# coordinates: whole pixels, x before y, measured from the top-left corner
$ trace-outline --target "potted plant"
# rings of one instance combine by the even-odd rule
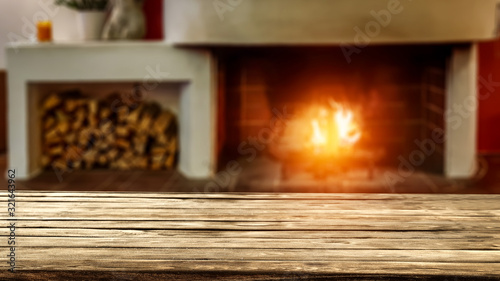
[[[106,9],[108,5],[109,0],[56,0],[54,4],[65,6],[78,12],[77,17],[78,31],[79,29],[80,37],[81,39],[86,41],[91,40],[95,40],[99,39],[102,31],[106,16]]]

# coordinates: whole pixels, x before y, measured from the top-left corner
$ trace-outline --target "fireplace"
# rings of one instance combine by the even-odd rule
[[[211,49],[217,59],[219,69],[217,163],[220,177],[240,171],[232,160],[244,158],[239,166],[243,167],[258,154],[267,154],[273,162],[272,144],[267,145],[271,120],[282,117],[284,112],[297,113],[314,104],[324,105],[332,101],[353,110],[363,128],[363,135],[357,144],[360,150],[372,155],[372,164],[361,164],[362,167],[371,165],[395,170],[387,176],[397,182],[414,172],[441,175],[449,179],[471,179],[476,172],[477,58],[475,42],[494,38],[496,33],[495,1],[483,1],[457,0],[453,2],[454,14],[449,13],[450,5],[431,0],[415,1],[377,0],[373,1],[330,0],[313,0],[304,5],[302,0],[232,1],[222,9],[214,8],[212,3],[199,0],[177,1],[166,1],[166,19],[165,28],[169,42],[182,46],[200,46]],[[283,175],[282,167],[270,165],[267,170],[275,170],[272,174]],[[261,174],[257,172],[244,177],[240,182],[251,181]],[[263,185],[272,184],[280,180],[278,175]],[[258,170],[267,164],[259,162],[253,165]],[[219,187],[224,185],[222,180],[216,181]],[[278,159],[281,164],[289,161]]]
[[[367,47],[351,61],[347,60],[340,46],[322,47],[271,47],[249,48],[218,48],[213,51],[217,55],[221,80],[219,99],[219,170],[225,170],[226,160],[239,159],[244,167],[261,166],[263,162],[252,163],[260,156],[268,157],[269,167],[275,173],[266,172],[253,176],[270,178],[259,183],[265,185],[286,181],[297,182],[295,175],[303,176],[306,171],[312,178],[307,184],[328,182],[328,175],[334,183],[340,174],[349,174],[356,178],[364,178],[366,183],[378,182],[379,186],[391,186],[404,181],[414,173],[432,174],[450,177],[471,177],[475,172],[474,162],[462,170],[449,160],[456,149],[453,139],[447,137],[446,122],[452,122],[448,128],[451,134],[456,134],[452,104],[460,100],[454,94],[450,97],[450,76],[454,70],[450,66],[458,50],[465,46],[449,44],[428,45],[380,46]],[[331,151],[335,145],[332,141],[322,140],[326,143],[319,152],[313,138],[326,137],[333,124],[317,125],[322,111],[326,110],[331,121],[335,111],[355,124],[357,132],[347,132],[357,143]],[[472,106],[470,116],[476,115]]]

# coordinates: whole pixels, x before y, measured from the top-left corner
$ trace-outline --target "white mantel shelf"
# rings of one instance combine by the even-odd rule
[[[111,82],[174,83],[182,82],[179,108],[180,138],[180,149],[179,170],[190,178],[206,178],[212,176],[215,158],[215,83],[213,78],[215,67],[211,54],[206,50],[179,49],[165,42],[94,42],[86,43],[76,42],[63,44],[47,43],[26,43],[8,46],[7,53],[8,89],[9,145],[9,168],[16,169],[19,179],[31,177],[40,170],[40,132],[37,113],[37,97],[32,96],[29,90],[29,83],[60,82]]]
[[[126,41],[120,42],[92,41],[89,42],[33,43],[29,42],[12,44],[7,45],[7,68],[12,77],[15,70],[23,70],[18,74],[32,81],[37,81],[41,79],[45,81],[77,81],[81,80],[104,81],[142,81],[147,74],[146,67],[151,66],[161,65],[161,70],[170,73],[164,80],[168,81],[190,81],[196,73],[193,63],[201,58],[206,59],[212,56],[209,51],[178,48],[171,44],[163,41]],[[20,69],[20,66],[29,66],[29,68]]]
[[[494,39],[497,35],[496,0],[319,0],[220,0],[216,1],[202,0],[165,0],[164,9],[165,18],[164,28],[168,43],[188,45],[325,45],[356,44],[361,40],[370,44],[435,43],[457,43]]]
[[[40,49],[63,48],[119,48],[142,47],[146,48],[163,47],[174,47],[173,44],[163,41],[88,41],[84,42],[80,41],[62,41],[60,42],[46,42],[42,43],[34,42],[28,42],[8,43],[7,49]]]

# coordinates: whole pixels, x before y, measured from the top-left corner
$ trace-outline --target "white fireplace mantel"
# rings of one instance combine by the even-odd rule
[[[180,134],[180,149],[179,170],[190,178],[206,178],[212,176],[215,159],[215,88],[213,76],[215,65],[209,51],[178,49],[163,42],[111,43],[104,43],[68,44],[32,44],[12,45],[7,48],[8,87],[9,149],[9,167],[16,170],[16,175],[21,179],[29,178],[40,170],[39,160],[40,134],[36,124],[40,121],[34,111],[36,98],[30,96],[28,88],[29,83],[58,82],[108,82],[179,83],[183,83],[180,97],[179,112]]]
[[[444,43],[454,43],[493,39],[497,34],[497,0],[313,0],[165,0],[165,13],[164,27],[168,42],[185,45],[318,45],[359,44]]]

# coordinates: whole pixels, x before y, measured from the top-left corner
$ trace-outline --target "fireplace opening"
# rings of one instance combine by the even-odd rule
[[[333,185],[341,183],[345,186],[355,182],[355,186],[387,187],[387,171],[397,171],[401,167],[415,171],[414,176],[443,178],[445,143],[432,143],[432,153],[426,153],[429,146],[425,141],[436,131],[444,132],[444,125],[447,65],[452,51],[452,45],[406,45],[402,46],[372,46],[364,48],[347,59],[341,47],[297,47],[227,48],[215,50],[219,63],[219,98],[218,133],[219,171],[227,170],[227,164],[236,159],[243,169],[234,186],[238,189],[258,191],[259,186],[275,185],[314,186],[313,183]]]

